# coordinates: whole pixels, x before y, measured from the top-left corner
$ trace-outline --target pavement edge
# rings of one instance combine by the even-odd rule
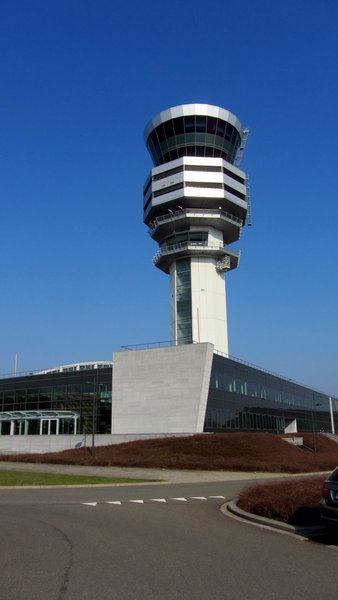
[[[229,516],[233,515],[238,518],[245,521],[249,521],[250,523],[293,534],[306,538],[311,535],[320,533],[325,531],[325,528],[320,526],[304,527],[298,527],[261,516],[246,512],[237,506],[237,502],[233,500],[222,505],[221,512],[225,515]]]

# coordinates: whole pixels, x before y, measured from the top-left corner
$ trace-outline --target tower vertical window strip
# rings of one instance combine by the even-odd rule
[[[192,343],[192,317],[191,294],[191,270],[190,257],[176,261],[176,313],[177,335],[177,344],[181,344]]]

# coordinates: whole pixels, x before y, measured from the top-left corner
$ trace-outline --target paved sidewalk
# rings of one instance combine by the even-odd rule
[[[35,472],[61,474],[95,476],[119,478],[154,479],[160,480],[164,483],[187,483],[241,481],[249,481],[267,479],[275,479],[314,475],[315,474],[296,474],[253,472],[208,471],[190,470],[179,470],[163,469],[110,467],[90,466],[47,464],[0,461],[0,470]],[[314,473],[319,475],[322,473]]]

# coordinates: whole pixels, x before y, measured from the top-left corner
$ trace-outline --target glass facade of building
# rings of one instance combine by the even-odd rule
[[[318,431],[322,429],[327,432],[331,432],[331,426],[329,404],[329,397],[324,394],[283,378],[230,359],[214,354],[205,422],[204,431],[225,431],[248,430],[269,431],[283,433],[286,427],[296,420],[298,431]],[[337,409],[335,410],[335,426],[338,431]]]
[[[112,367],[106,367],[97,369],[46,373],[5,379],[0,380],[0,413],[18,411],[71,411],[78,416],[77,433],[91,433],[93,426],[93,402],[94,404],[94,428],[96,433],[111,433],[111,427]],[[2,435],[10,433],[9,424],[2,423]],[[63,425],[58,433],[74,433],[68,426]],[[32,434],[38,433],[32,422],[27,433]],[[23,431],[18,421],[17,433]]]
[[[240,135],[234,126],[222,119],[211,116],[195,115],[190,115],[171,119],[157,126],[150,134],[147,141],[147,147],[154,163],[157,166],[184,156],[213,157],[222,158],[228,162],[233,163],[240,141]]]
[[[177,334],[177,343],[179,344],[192,343],[192,318],[191,295],[191,262],[190,258],[181,259],[176,261],[176,288]]]
[[[276,433],[284,433],[286,426],[296,422],[298,431],[320,431],[331,432],[330,408],[328,395],[232,359],[214,353],[211,373],[204,428],[205,432],[250,431],[268,431]],[[0,435],[44,435],[76,433],[92,434],[94,408],[94,433],[111,434],[112,366],[98,369],[54,372],[0,379]],[[187,298],[190,293],[190,259],[180,261],[178,288],[178,313],[179,335],[183,341],[191,334],[191,309]],[[335,427],[338,432],[338,398],[332,398]],[[41,415],[34,420],[34,410]]]

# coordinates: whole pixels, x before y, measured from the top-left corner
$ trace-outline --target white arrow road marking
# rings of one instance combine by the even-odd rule
[[[192,499],[203,500],[207,500],[207,498],[205,497],[189,497]]]
[[[149,501],[155,502],[166,503],[168,499],[162,498],[154,498]],[[183,502],[187,502],[187,498],[181,497],[174,497],[169,499],[171,500]],[[226,499],[226,497],[222,495],[212,495],[208,497],[210,499]],[[206,501],[207,497],[201,496],[193,496],[188,498],[192,499]],[[143,499],[137,499],[133,500],[126,501],[130,503],[136,503],[141,504],[145,503]],[[84,502],[81,504],[85,505],[95,507],[97,506],[98,502]],[[107,501],[104,503],[115,505],[120,505],[123,503],[120,501]]]

